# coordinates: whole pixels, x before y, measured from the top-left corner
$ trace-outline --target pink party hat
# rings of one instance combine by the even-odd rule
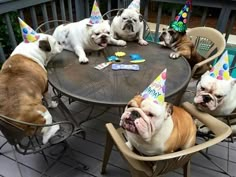
[[[231,78],[229,72],[229,60],[228,51],[226,50],[218,61],[213,67],[210,71],[209,75],[219,80],[229,80]]]
[[[137,11],[138,12],[140,12],[140,0],[133,0],[128,7],[128,9],[133,9]]]
[[[94,2],[91,13],[90,19],[90,23],[93,24],[101,23],[103,20],[100,10],[96,1],[97,0],[94,0]]]
[[[40,35],[38,34],[28,25],[21,19],[18,17],[19,22],[21,29],[22,36],[25,43],[28,43],[37,41],[39,39]]]
[[[166,85],[165,87],[166,77],[167,69],[164,69],[160,75],[140,94],[146,99],[146,98],[150,98],[154,100],[154,102],[158,103],[159,104],[163,104],[165,99],[165,97]]]

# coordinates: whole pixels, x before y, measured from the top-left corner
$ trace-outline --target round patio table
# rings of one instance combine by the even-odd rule
[[[49,81],[53,88],[63,95],[64,95],[74,100],[85,102],[85,103],[96,104],[107,106],[117,106],[124,107],[128,102],[132,98],[138,93],[140,93],[167,67],[166,94],[166,101],[176,104],[178,104],[183,93],[184,92],[191,77],[191,69],[187,61],[182,57],[175,60],[168,58],[171,50],[155,43],[150,43],[145,47],[133,42],[129,42],[126,47],[109,46],[103,50],[98,52],[93,52],[87,55],[89,59],[89,64],[80,64],[77,56],[72,52],[64,50],[63,52],[59,54],[50,61],[47,68]],[[137,71],[125,70],[112,70],[111,64],[102,70],[100,70],[93,68],[97,65],[107,61],[107,57],[113,55],[118,51],[126,52],[126,56],[120,58],[120,62],[114,62],[117,63],[130,64],[130,54],[138,54],[147,61],[138,64],[141,69]]]

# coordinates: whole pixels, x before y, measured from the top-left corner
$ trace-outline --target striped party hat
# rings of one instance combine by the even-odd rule
[[[166,79],[167,69],[164,69],[160,75],[144,90],[141,94],[142,97],[146,99],[146,98],[150,98],[154,100],[155,103],[162,104],[163,104],[165,100],[166,84],[165,86]]]
[[[25,23],[22,19],[18,17],[19,22],[20,26],[23,39],[25,43],[28,43],[37,41],[39,39],[40,35],[35,32],[30,26]]]
[[[96,1],[97,0],[94,0],[94,3],[92,9],[89,23],[93,24],[97,24],[102,22],[103,20],[100,10]]]

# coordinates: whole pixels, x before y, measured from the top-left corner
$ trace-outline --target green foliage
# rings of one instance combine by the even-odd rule
[[[13,49],[10,42],[9,35],[7,27],[4,16],[2,14],[0,17],[0,43],[3,49],[5,54],[6,54],[6,58],[8,57],[13,50]],[[20,43],[22,41],[21,32],[17,17],[19,17],[18,16],[17,12],[12,12],[8,14],[10,15],[9,16],[10,20],[17,43]]]

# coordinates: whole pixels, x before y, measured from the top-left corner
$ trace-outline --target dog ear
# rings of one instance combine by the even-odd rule
[[[85,24],[88,26],[86,27],[92,27],[94,25],[90,23]]]
[[[143,21],[143,17],[140,13],[139,18],[140,22],[142,22]]]
[[[165,103],[167,104],[166,107],[167,116],[165,117],[168,117],[172,115],[173,111],[173,104],[169,103]]]
[[[49,42],[48,39],[43,39],[45,40],[40,40],[39,43],[39,48],[44,51],[46,52],[50,52],[51,51],[51,47]]]
[[[125,8],[121,8],[117,13],[117,16],[119,16],[123,13],[124,9]]]

